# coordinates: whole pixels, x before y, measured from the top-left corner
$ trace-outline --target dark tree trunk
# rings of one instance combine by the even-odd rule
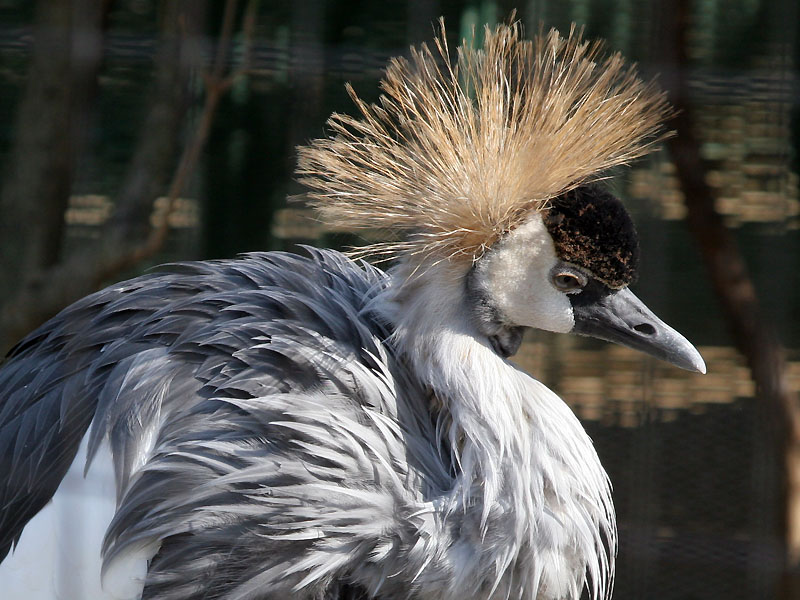
[[[289,135],[290,140],[293,146],[306,143],[309,137],[317,137],[323,111],[324,76],[325,68],[324,35],[325,3],[321,0],[305,0],[307,1],[292,3],[291,22],[290,61],[289,74],[293,104]]]
[[[41,0],[37,5],[32,58],[24,91],[20,101],[15,126],[15,139],[0,199],[0,255],[3,259],[0,275],[0,302],[12,295],[32,274],[56,264],[60,257],[65,212],[70,194],[75,160],[83,148],[103,50],[103,27],[109,3],[90,0]]]
[[[160,42],[155,62],[157,68],[148,110],[142,129],[144,134],[140,136],[122,184],[115,200],[115,207],[108,224],[107,238],[110,244],[140,241],[148,236],[150,229],[150,219],[155,199],[165,194],[176,165],[180,140],[190,102],[189,83],[193,74],[199,73],[202,66],[203,55],[201,46],[205,20],[205,1],[178,0],[165,3],[163,7]]]
[[[102,43],[87,45],[87,40],[99,39],[104,14],[96,9],[101,3],[84,0],[75,4],[67,0],[42,0],[37,31],[44,30],[43,38],[37,40],[28,88],[21,102],[12,176],[3,192],[2,214],[3,290],[7,290],[0,313],[0,352],[69,303],[93,291],[115,273],[116,265],[129,264],[121,259],[148,236],[153,201],[167,191],[187,113],[189,81],[203,58],[199,46],[204,27],[205,1],[182,0],[165,4],[153,93],[133,157],[110,218],[97,241],[63,257],[58,249],[70,189],[72,166],[79,149],[72,136],[63,135],[86,122],[86,106],[91,95],[85,90],[94,85],[102,53]],[[88,47],[97,49],[92,69],[86,64],[64,60],[80,38],[78,56],[86,56]],[[96,11],[95,19],[80,18],[78,7],[85,3]],[[83,83],[83,88],[72,84],[73,80]],[[49,24],[57,19],[58,28]]]
[[[736,346],[745,358],[756,386],[756,394],[763,408],[769,415],[775,437],[783,481],[783,517],[775,533],[783,538],[786,559],[781,597],[788,599],[800,598],[800,403],[788,385],[784,352],[772,325],[760,308],[755,288],[734,238],[715,208],[715,196],[706,179],[708,168],[701,154],[688,93],[687,75],[690,65],[687,53],[687,32],[689,28],[690,0],[664,0],[661,5],[660,24],[663,65],[667,75],[663,79],[672,103],[679,112],[670,124],[678,134],[668,141],[668,145],[685,198],[688,227],[699,248],[715,293]]]

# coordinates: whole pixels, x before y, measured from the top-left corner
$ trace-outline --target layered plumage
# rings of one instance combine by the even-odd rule
[[[607,482],[588,439],[569,410],[548,390],[471,339],[448,333],[441,346],[426,336],[412,339],[438,355],[420,360],[418,373],[399,354],[406,342],[392,343],[385,298],[392,284],[384,273],[333,252],[312,251],[310,259],[286,254],[254,254],[240,260],[183,264],[100,291],[67,309],[13,349],[0,373],[2,464],[0,472],[1,544],[6,552],[27,521],[55,491],[83,435],[89,435],[90,454],[108,443],[115,461],[119,505],[105,541],[105,565],[113,571],[133,568],[132,559],[151,559],[143,598],[461,598],[509,597],[534,598],[541,581],[576,596],[583,579],[583,555],[607,556],[603,544],[614,546],[613,516]],[[608,586],[608,556],[591,566],[598,591]],[[452,382],[479,366],[486,377],[452,389]],[[471,359],[453,364],[444,351],[455,342]],[[483,406],[478,401],[489,389],[509,402]],[[560,449],[546,433],[555,427],[570,444]],[[593,478],[581,478],[564,466],[578,463]],[[575,523],[563,523],[565,503],[575,508]],[[431,405],[432,387],[449,389]],[[548,543],[532,545],[533,536],[547,536]],[[511,453],[524,458],[524,463],[509,461]],[[534,470],[541,475],[531,484],[528,475]],[[520,429],[520,414],[532,422]]]

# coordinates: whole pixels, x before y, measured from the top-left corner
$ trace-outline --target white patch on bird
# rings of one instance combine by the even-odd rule
[[[101,581],[103,590],[114,598],[120,600],[137,600],[141,597],[147,572],[149,562],[157,553],[160,548],[160,543],[156,542],[137,546],[123,552],[109,563],[105,564],[102,570]]]
[[[562,333],[570,332],[574,325],[573,311],[567,295],[557,290],[550,282],[550,271],[558,262],[553,242],[539,213],[534,213],[523,225],[512,231],[483,256],[476,265],[476,283],[487,295],[509,324]]]
[[[137,565],[130,565],[124,576],[109,587],[101,582],[101,548],[104,535],[115,511],[115,478],[111,454],[106,443],[102,443],[85,478],[83,474],[87,450],[88,434],[82,442],[76,457],[53,498],[25,527],[18,545],[0,565],[0,586],[3,598],[24,598],[28,600],[51,600],[55,598],[82,598],[96,600],[133,600],[141,596],[146,568],[146,560]]]

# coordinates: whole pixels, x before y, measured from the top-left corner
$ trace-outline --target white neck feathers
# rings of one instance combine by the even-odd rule
[[[616,541],[616,527],[608,480],[588,436],[570,409],[550,390],[495,353],[487,339],[479,334],[466,303],[464,273],[453,272],[453,263],[441,263],[409,281],[394,275],[405,284],[387,291],[383,308],[395,327],[394,342],[414,372],[432,391],[442,405],[442,436],[447,436],[459,474],[451,492],[445,517],[460,515],[460,535],[494,542],[475,545],[472,560],[493,565],[498,579],[490,583],[500,594],[513,577],[517,590],[521,580],[530,581],[525,598],[578,597],[588,571],[594,598],[603,597],[610,585]]]

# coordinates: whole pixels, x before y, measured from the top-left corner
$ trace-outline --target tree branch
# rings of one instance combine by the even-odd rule
[[[108,2],[57,0],[38,3],[34,28],[35,41],[25,89],[19,104],[15,126],[15,139],[0,199],[0,255],[3,263],[0,272],[0,300],[8,298],[29,273],[52,266],[60,260],[64,216],[71,188],[75,159],[84,145],[87,115],[95,94],[97,75],[102,61],[103,29]]]
[[[96,279],[97,286],[156,254],[163,246],[168,236],[170,218],[174,211],[178,199],[195,169],[200,156],[206,144],[220,99],[230,89],[237,79],[249,72],[253,32],[258,0],[249,0],[243,21],[244,45],[243,60],[240,66],[228,75],[224,76],[236,12],[237,0],[227,0],[217,49],[211,71],[203,75],[206,93],[204,105],[191,141],[185,147],[169,188],[167,195],[167,207],[158,226],[152,231],[146,241],[126,254],[118,257],[98,272]]]
[[[237,6],[237,0],[227,0],[215,57],[209,72],[204,76],[206,95],[198,122],[189,142],[184,149],[171,181],[167,195],[168,201],[160,223],[150,232],[141,244],[130,243],[122,233],[129,230],[124,213],[136,212],[149,217],[155,197],[141,197],[138,202],[146,203],[147,210],[139,210],[134,196],[129,197],[120,205],[99,243],[90,248],[79,250],[57,264],[30,272],[15,294],[2,308],[0,315],[0,349],[6,348],[14,341],[68,304],[156,254],[163,246],[168,236],[170,219],[178,199],[192,175],[207,140],[220,99],[240,76],[248,72],[255,18],[258,0],[250,0],[245,11],[243,26],[245,45],[242,63],[229,74],[225,75]],[[143,135],[153,134],[152,130],[145,130]]]
[[[672,104],[678,111],[671,123],[678,133],[667,142],[684,195],[687,212],[687,225],[699,249],[727,324],[737,348],[745,358],[756,386],[756,395],[770,416],[776,436],[784,486],[784,517],[777,530],[784,538],[787,560],[782,597],[795,599],[800,591],[800,403],[788,384],[784,352],[772,324],[761,310],[755,288],[734,238],[715,208],[715,194],[707,182],[708,167],[700,152],[701,143],[696,137],[687,79],[690,63],[687,53],[690,9],[689,0],[665,0],[662,4],[660,28],[664,36],[664,61],[667,71],[667,90]]]

